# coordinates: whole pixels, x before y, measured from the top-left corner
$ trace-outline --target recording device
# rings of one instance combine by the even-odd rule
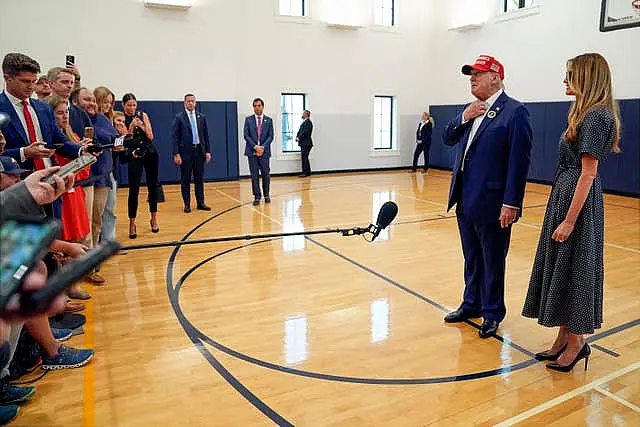
[[[58,236],[61,230],[60,223],[56,220],[43,221],[39,219],[25,218],[6,218],[0,225],[0,309],[4,308],[9,300],[19,289],[26,275],[46,254],[50,245]]]
[[[101,145],[95,144],[87,146],[87,151],[90,153],[98,153],[104,150],[110,149],[115,152],[127,150],[134,152],[141,157],[146,153],[146,141],[138,136],[136,139],[135,132],[133,137],[129,135],[125,136],[112,137],[110,143]]]
[[[36,291],[21,294],[20,301],[21,309],[26,313],[31,313],[35,314],[43,312],[47,309],[55,298],[66,289],[72,285],[113,255],[120,249],[120,244],[115,241],[108,241],[91,250],[83,257],[66,264],[59,269],[47,282],[44,287]]]
[[[373,236],[372,241],[376,239],[382,230],[386,228],[393,220],[396,216],[398,212],[398,205],[391,201],[386,201],[382,206],[380,210],[376,221],[376,225],[372,229]]]
[[[135,116],[137,118],[142,121],[144,121],[144,113],[141,111],[136,111]]]
[[[0,112],[0,129],[4,128],[7,125],[11,122],[11,119],[9,115],[3,112]]]
[[[72,67],[75,63],[75,57],[72,55],[66,55],[65,64],[67,68],[72,68]]]
[[[44,182],[51,185],[55,188],[55,182],[54,175],[60,176],[64,180],[67,176],[75,174],[90,166],[97,161],[96,157],[89,155],[82,155],[70,162],[60,167],[60,169],[51,176],[44,179]]]
[[[85,127],[84,130],[84,138],[93,140],[94,138],[94,128],[92,127]]]

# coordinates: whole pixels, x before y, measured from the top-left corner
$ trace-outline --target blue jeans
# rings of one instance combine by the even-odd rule
[[[109,174],[112,185],[109,191],[104,211],[102,216],[101,239],[102,241],[115,240],[116,236],[116,220],[117,218],[115,213],[116,203],[117,183],[112,173]]]

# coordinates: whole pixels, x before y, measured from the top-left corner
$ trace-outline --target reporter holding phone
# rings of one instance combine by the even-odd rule
[[[134,151],[129,153],[128,172],[129,189],[128,206],[128,213],[130,221],[129,228],[129,238],[134,240],[137,236],[136,223],[140,182],[143,168],[146,174],[146,184],[148,191],[148,200],[151,217],[150,223],[152,232],[157,233],[159,229],[157,219],[157,198],[156,187],[158,180],[159,157],[153,141],[153,132],[148,114],[138,110],[137,100],[134,94],[128,93],[123,96],[122,103],[125,116],[125,124],[128,134],[141,139],[144,143],[145,150],[141,152]]]

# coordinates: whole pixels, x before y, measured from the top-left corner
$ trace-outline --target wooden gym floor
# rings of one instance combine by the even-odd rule
[[[275,425],[321,426],[528,425],[640,425],[640,199],[606,196],[605,297],[605,325],[590,339],[594,348],[587,372],[580,363],[571,374],[551,372],[531,356],[549,347],[556,333],[520,316],[550,187],[528,184],[523,218],[514,227],[507,271],[507,315],[497,339],[480,340],[475,324],[444,325],[442,318],[447,310],[458,307],[463,286],[461,248],[454,214],[444,211],[451,173],[431,170],[427,176],[403,171],[272,179],[272,204],[251,207],[250,181],[206,184],[206,196],[212,211],[183,214],[179,186],[165,186],[166,202],[159,205],[160,234],[151,234],[145,194],[141,194],[137,240],[127,239],[126,189],[118,190],[119,238],[123,245],[257,233],[271,233],[367,225],[374,220],[383,201],[395,200],[400,211],[391,229],[374,242],[335,234],[191,245],[181,247],[135,250],[114,257],[101,269],[108,282],[104,287],[85,286],[94,296],[88,304],[86,334],[71,339],[70,346],[96,348],[95,360],[85,368],[51,373],[36,383],[37,395],[23,409],[14,426],[250,426]]]

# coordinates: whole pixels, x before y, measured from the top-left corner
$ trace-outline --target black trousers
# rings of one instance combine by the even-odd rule
[[[270,183],[270,166],[269,164],[270,158],[264,155],[259,157],[254,155],[248,156],[249,170],[250,168],[253,195],[256,200],[260,200],[261,196],[259,178],[262,175],[262,188],[265,197],[269,197]]]
[[[185,206],[190,206],[190,187],[191,177],[193,174],[194,183],[194,187],[197,205],[200,206],[205,204],[204,197],[204,187],[203,183],[204,167],[205,160],[200,145],[197,145],[192,148],[192,152],[190,158],[184,158],[180,167],[181,173],[181,188],[182,196]]]
[[[300,146],[301,151],[302,173],[304,175],[309,176],[311,173],[311,171],[309,159],[309,155],[312,148],[312,146]]]
[[[157,197],[156,188],[158,180],[159,157],[156,150],[146,153],[142,158],[131,158],[128,163],[128,181],[129,185],[128,208],[128,215],[130,219],[137,218],[138,200],[139,192],[142,173],[144,168],[146,179],[146,185],[149,195],[148,200],[150,212],[157,212]]]
[[[424,153],[424,161],[425,159],[424,167],[424,171],[428,171],[429,159],[429,155],[430,143],[421,142],[423,143],[417,144],[416,145],[413,158],[412,168],[415,172],[418,166],[418,161],[421,153]]]

